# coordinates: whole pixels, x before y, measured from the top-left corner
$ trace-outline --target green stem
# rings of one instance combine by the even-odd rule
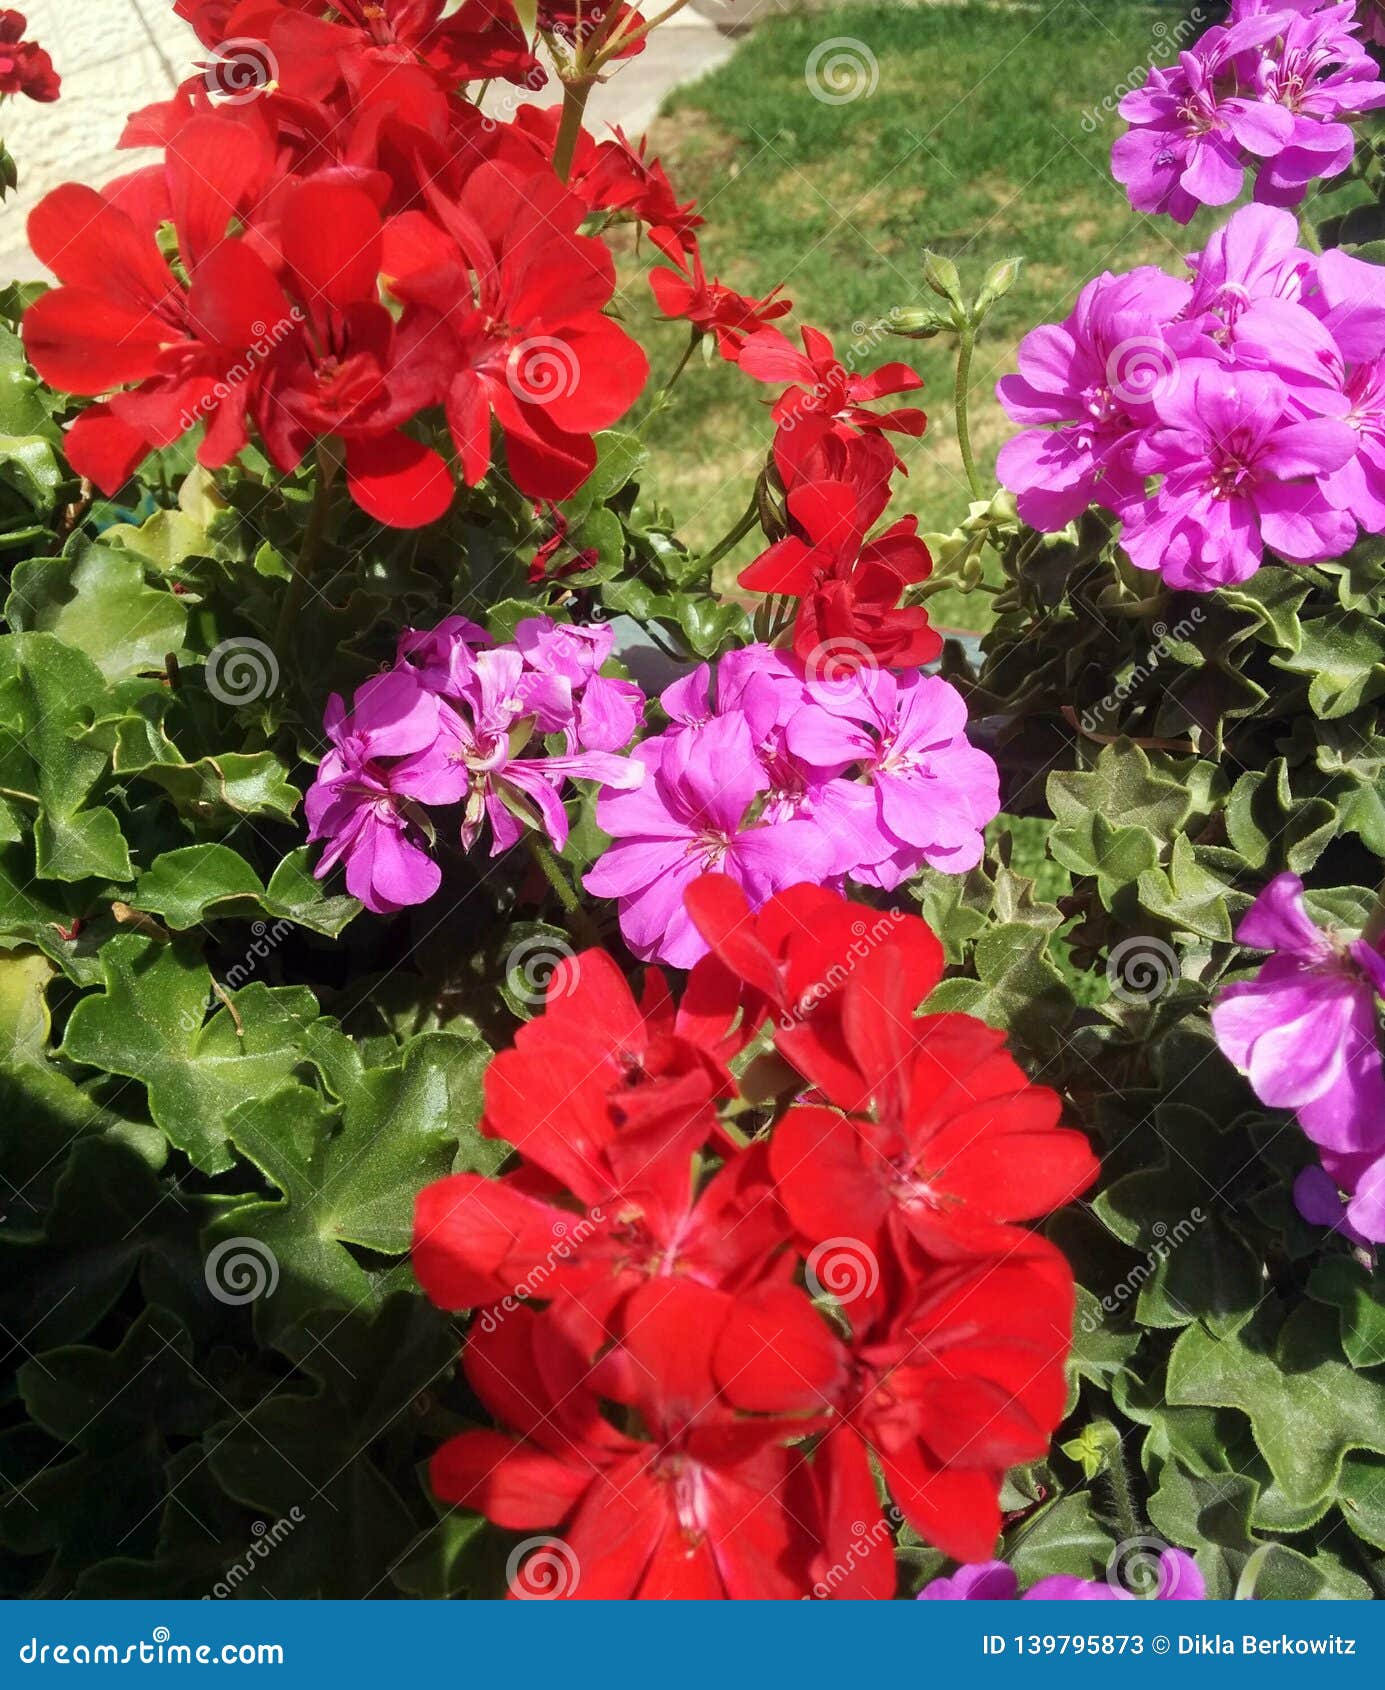
[[[743,539],[756,527],[759,521],[759,499],[753,496],[746,511],[731,530],[702,558],[703,565],[709,570],[719,562]]]
[[[570,174],[578,138],[581,132],[587,103],[591,92],[592,82],[584,76],[564,84],[563,106],[553,159],[553,167],[560,180],[566,183]]]
[[[974,498],[981,500],[986,497],[975,465],[969,427],[969,386],[970,370],[975,344],[975,330],[970,324],[959,332],[959,342],[954,399],[958,445],[964,469]]]
[[[585,946],[599,947],[601,942],[599,934],[560,862],[537,832],[526,829],[524,836],[525,845],[532,859],[539,868],[562,905],[567,916],[569,929]]]
[[[277,653],[284,653],[290,644],[293,625],[301,611],[307,588],[326,534],[330,509],[331,487],[342,461],[334,442],[321,441],[317,451],[317,472],[312,503],[290,586],[284,598],[276,625],[274,642]]]
[[[702,333],[697,328],[693,328],[687,345],[678,363],[661,389],[656,405],[660,406],[666,401],[674,386],[681,376],[702,339]]]
[[[1138,1536],[1142,1528],[1125,1460],[1120,1436],[1115,1426],[1108,1421],[1094,1422],[1093,1428],[1103,1447],[1105,1458],[1103,1473],[1115,1513],[1115,1521],[1123,1541]]]

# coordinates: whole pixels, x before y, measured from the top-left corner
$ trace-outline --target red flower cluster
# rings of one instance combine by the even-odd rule
[[[103,400],[80,415],[69,436],[69,460],[106,492],[114,492],[147,453],[202,425],[198,457],[209,468],[227,464],[255,433],[276,468],[291,472],[319,442],[345,469],[350,494],[375,519],[406,528],[437,520],[454,498],[453,469],[438,447],[444,417],[462,479],[473,485],[488,471],[498,441],[518,489],[536,499],[561,500],[573,494],[595,463],[593,436],[628,411],[649,373],[643,351],[606,312],[616,284],[609,249],[579,228],[595,213],[640,219],[685,242],[699,219],[676,201],[661,170],[621,138],[586,146],[568,186],[553,171],[558,112],[522,111],[512,123],[496,123],[456,88],[495,77],[533,86],[544,77],[510,0],[469,0],[444,16],[444,0],[181,0],[178,8],[216,55],[173,98],[132,118],[123,143],[162,146],[165,159],[98,192],[69,184],[46,197],[31,217],[31,243],[60,281],[25,317],[26,348],[41,376],[67,391]]]
[[[477,1310],[462,1359],[468,1382],[500,1429],[466,1431],[439,1449],[431,1472],[437,1494],[517,1531],[550,1533],[513,1572],[517,1593],[605,1597],[890,1597],[895,1588],[893,1529],[879,1506],[878,1475],[901,1518],[948,1554],[970,1561],[990,1556],[999,1530],[998,1488],[1007,1467],[1040,1457],[1062,1412],[1074,1293],[1067,1263],[1044,1239],[1017,1226],[1073,1198],[1097,1173],[1086,1139],[1058,1126],[1058,1097],[1028,1081],[991,1028],[964,1015],[914,1015],[942,972],[941,946],[921,919],[868,910],[821,888],[796,886],[752,915],[734,882],[709,875],[690,888],[687,908],[711,946],[676,1005],[660,972],[649,970],[639,1002],[608,955],[590,950],[562,965],[544,1010],[489,1067],[483,1131],[516,1147],[517,1165],[498,1180],[460,1173],[424,1190],[417,1207],[413,1264],[426,1293],[444,1308]]]
[[[768,549],[741,574],[740,583],[752,591],[792,596],[800,601],[792,637],[795,650],[810,667],[839,671],[868,666],[915,668],[936,658],[943,644],[921,607],[898,607],[906,586],[924,580],[931,570],[931,556],[917,532],[917,518],[904,518],[871,540],[866,537],[889,503],[891,477],[902,465],[886,434],[921,437],[927,421],[921,409],[905,407],[879,412],[869,408],[874,401],[919,388],[923,381],[908,365],[890,362],[866,376],[849,372],[836,357],[829,338],[805,326],[801,352],[776,328],[761,327],[739,348],[738,365],[759,381],[790,384],[773,407],[775,466],[787,496],[788,536]]]
[[[49,103],[59,99],[61,83],[47,51],[37,43],[23,39],[27,29],[26,17],[14,9],[0,9],[0,97],[22,94],[38,102]]]

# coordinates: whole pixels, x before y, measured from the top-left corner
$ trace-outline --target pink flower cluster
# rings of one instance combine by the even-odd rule
[[[1385,995],[1385,957],[1373,941],[1321,931],[1306,910],[1302,880],[1286,872],[1268,883],[1235,933],[1240,944],[1272,952],[1254,980],[1224,988],[1212,1010],[1212,1024],[1220,1049],[1249,1079],[1256,1096],[1269,1107],[1291,1109],[1319,1152],[1321,1167],[1304,1170],[1295,1186],[1295,1199],[1306,1220],[1335,1228],[1358,1243],[1385,1243],[1385,1085],[1377,1027],[1377,998]]]
[[[1020,515],[1036,528],[1055,532],[1095,502],[1122,519],[1122,545],[1137,568],[1160,572],[1171,586],[1203,591],[1245,580],[1260,566],[1266,548],[1288,561],[1309,563],[1343,555],[1358,532],[1385,533],[1385,270],[1334,250],[1318,256],[1300,247],[1294,216],[1263,205],[1240,209],[1189,263],[1193,279],[1176,279],[1151,266],[1089,282],[1065,323],[1037,328],[1020,345],[1018,374],[1001,379],[996,392],[1013,421],[1027,426],[1000,450],[998,476],[1018,497]]]
[[[1355,136],[1343,119],[1385,105],[1385,86],[1376,63],[1361,43],[1353,0],[1234,0],[1227,23],[1210,28],[1170,66],[1153,68],[1145,85],[1122,98],[1118,111],[1132,126],[1112,147],[1111,169],[1138,211],[1167,214],[1185,224],[1202,205],[1227,206],[1241,195],[1247,168],[1255,172],[1254,195],[1262,203],[1290,207],[1302,201],[1310,180],[1338,176],[1352,161]]]
[[[639,787],[601,794],[596,819],[615,841],[584,879],[589,893],[617,900],[624,942],[637,957],[687,968],[708,950],[683,905],[683,893],[698,876],[713,871],[737,880],[754,910],[786,886],[807,882],[840,890],[846,880],[890,891],[924,865],[964,873],[982,857],[981,829],[999,810],[998,773],[992,759],[966,739],[966,709],[959,692],[939,677],[866,668],[834,678],[813,674],[791,653],[756,644],[721,657],[714,680],[705,665],[661,695],[671,727],[637,747],[634,756],[648,776]]]
[[[519,623],[512,643],[493,646],[484,630],[458,615],[427,631],[406,630],[400,639],[396,666],[359,687],[350,713],[334,694],[323,724],[331,745],[305,801],[311,839],[329,842],[315,871],[319,879],[344,863],[348,890],[373,912],[387,913],[428,900],[439,888],[442,872],[431,851],[437,836],[426,807],[461,805],[460,845],[470,851],[489,821],[494,855],[516,843],[526,828],[539,829],[561,850],[569,833],[561,788],[570,777],[595,780],[616,791],[637,787],[646,775],[641,764],[619,754],[643,719],[644,694],[633,683],[600,675],[615,638],[610,628],[561,625],[541,616]],[[565,750],[547,751],[544,736],[559,736]]]

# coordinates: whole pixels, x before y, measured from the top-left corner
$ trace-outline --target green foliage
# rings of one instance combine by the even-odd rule
[[[329,509],[318,570],[289,616],[311,486],[307,475],[266,486],[256,465],[211,476],[181,461],[156,462],[138,509],[88,506],[60,454],[61,432],[13,337],[0,329],[0,547],[9,577],[0,652],[0,1418],[0,1591],[51,1596],[450,1596],[503,1591],[506,1540],[474,1518],[440,1511],[426,1488],[427,1455],[480,1410],[456,1372],[460,1329],[420,1297],[407,1262],[415,1198],[421,1186],[459,1170],[495,1173],[509,1149],[479,1134],[483,1075],[492,1052],[533,1009],[516,947],[538,935],[572,949],[561,906],[519,852],[495,863],[446,850],[444,891],[426,911],[366,922],[336,877],[318,882],[304,837],[302,795],[321,752],[325,702],[392,660],[398,629],[463,610],[503,633],[537,611],[589,619],[634,609],[658,639],[710,654],[745,631],[743,613],[707,601],[704,571],[640,494],[646,453],[633,435],[602,436],[597,471],[564,512],[570,545],[591,567],[531,583],[528,563],[551,529],[498,478],[435,530],[407,536],[370,524],[339,494]],[[573,814],[572,865],[601,849],[588,802]]]

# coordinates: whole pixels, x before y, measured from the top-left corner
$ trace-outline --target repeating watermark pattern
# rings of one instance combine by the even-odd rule
[[[265,642],[249,636],[230,638],[219,643],[208,656],[205,668],[206,684],[209,692],[221,703],[235,707],[252,704],[272,695],[279,685],[280,673],[277,657]]]
[[[875,656],[867,644],[847,637],[832,637],[816,646],[810,651],[804,663],[805,680],[817,690],[839,698],[849,697],[857,685],[857,675],[862,670],[876,667]]]
[[[546,406],[568,399],[576,390],[581,378],[580,362],[574,349],[568,342],[551,336],[537,336],[522,341],[513,348],[506,362],[506,379],[511,391],[521,402]]]
[[[580,1246],[599,1231],[606,1220],[600,1207],[594,1207],[586,1215],[574,1218],[572,1224],[562,1220],[555,1222],[552,1231],[554,1242],[543,1258],[507,1296],[482,1312],[477,1321],[480,1330],[488,1334],[494,1333],[508,1316],[535,1298],[542,1298],[547,1294],[545,1288],[557,1269],[573,1258]]]
[[[514,946],[505,959],[504,977],[514,995],[532,1007],[540,1007],[556,997],[566,997],[576,990],[581,975],[574,951],[562,940],[553,936],[531,935]]]
[[[1141,335],[1127,338],[1118,343],[1108,355],[1105,371],[1107,386],[1112,396],[1126,406],[1155,401],[1168,395],[1178,383],[1178,359],[1170,347],[1158,336]]]
[[[1155,1241],[1142,1262],[1136,1264],[1121,1282],[1099,1299],[1100,1315],[1089,1309],[1084,1313],[1081,1323],[1083,1331],[1090,1335],[1100,1328],[1103,1316],[1118,1315],[1127,1303],[1137,1296],[1144,1285],[1164,1261],[1205,1223],[1207,1216],[1199,1206],[1194,1206],[1187,1215],[1171,1228],[1162,1220],[1154,1223],[1151,1229]]]
[[[1130,697],[1136,694],[1158,672],[1161,662],[1170,655],[1172,644],[1192,639],[1204,619],[1205,613],[1201,607],[1196,606],[1171,629],[1161,622],[1155,622],[1151,630],[1156,641],[1139,663],[1096,705],[1085,710],[1080,720],[1081,730],[1089,735],[1098,731]]]
[[[902,1523],[903,1516],[893,1503],[884,1508],[882,1515],[871,1522],[856,1520],[851,1527],[851,1535],[845,1553],[824,1570],[804,1600],[830,1600],[859,1565],[866,1561],[872,1552],[879,1550],[884,1552],[891,1548],[895,1532]]]
[[[179,419],[179,426],[184,432],[203,422],[242,385],[249,381],[283,341],[306,321],[305,313],[294,303],[286,313],[271,325],[258,320],[251,325],[253,340],[235,364],[231,365],[213,385],[201,394],[193,405],[185,409]]]
[[[524,1540],[512,1550],[506,1565],[507,1582],[512,1595],[521,1600],[553,1600],[573,1596],[580,1583],[581,1571],[578,1557],[567,1541],[549,1536],[539,1536]]]
[[[880,1273],[879,1262],[870,1247],[858,1238],[837,1237],[818,1243],[808,1256],[806,1264],[806,1283],[814,1299],[831,1301],[838,1306],[845,1306],[873,1294],[879,1283]]]
[[[268,1558],[305,1518],[303,1511],[295,1504],[287,1514],[268,1526],[264,1521],[256,1521],[251,1528],[253,1540],[243,1557],[226,1570],[224,1575],[202,1599],[207,1600],[224,1600],[234,1595],[236,1590],[255,1570],[258,1565]]]
[[[1175,1575],[1164,1558],[1171,1546],[1155,1536],[1135,1536],[1116,1544],[1108,1560],[1105,1574],[1106,1582],[1113,1590],[1144,1599],[1164,1598]]]
[[[856,969],[896,930],[904,918],[898,909],[890,909],[874,914],[874,920],[858,919],[851,924],[852,939],[843,956],[826,970],[822,977],[805,988],[794,1003],[780,1012],[776,1020],[781,1030],[788,1031],[809,1018],[820,1003],[843,988]]]
[[[294,924],[285,918],[280,918],[271,925],[262,920],[257,920],[251,924],[252,943],[247,949],[242,960],[234,964],[227,970],[223,984],[226,990],[239,990],[255,973],[259,963],[268,958],[282,941],[294,931]],[[220,1001],[216,994],[212,994],[213,1001]]]
[[[1137,1007],[1147,1007],[1165,994],[1182,977],[1179,961],[1174,949],[1161,939],[1144,935],[1135,935],[1121,941],[1112,949],[1108,958],[1106,973],[1112,995],[1124,1004]]]
[[[1115,115],[1120,102],[1126,95],[1144,86],[1151,69],[1175,59],[1189,41],[1202,33],[1208,14],[1201,7],[1193,7],[1175,25],[1161,19],[1152,26],[1150,51],[1146,59],[1133,67],[1119,83],[1093,107],[1083,110],[1080,127],[1088,134],[1093,134]]]
[[[843,105],[874,94],[879,85],[880,67],[874,52],[866,43],[851,37],[834,37],[820,43],[810,53],[805,65],[805,83],[814,98],[826,105]]]
[[[220,43],[213,59],[201,65],[204,87],[214,103],[225,105],[243,105],[278,86],[278,62],[267,42],[255,38],[239,37]]]
[[[214,1299],[228,1305],[241,1306],[274,1294],[279,1281],[279,1264],[272,1250],[260,1240],[250,1237],[235,1237],[223,1241],[214,1247],[206,1259],[203,1278]]]

